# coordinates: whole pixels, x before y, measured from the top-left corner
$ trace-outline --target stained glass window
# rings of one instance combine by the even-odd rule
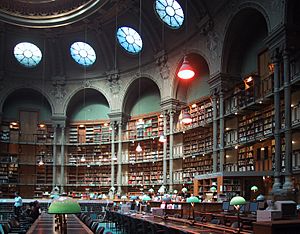
[[[23,42],[18,44],[14,47],[14,55],[18,62],[22,65],[29,68],[32,68],[38,65],[42,58],[42,54],[40,49],[35,45],[31,43],[27,42]]]
[[[181,27],[183,23],[184,19],[184,14],[182,9],[179,3],[175,0],[156,0],[155,3],[155,9],[157,13],[161,20],[167,24],[169,26],[174,29],[177,29]]]
[[[85,66],[91,66],[96,60],[96,54],[94,50],[89,44],[82,42],[75,42],[71,45],[70,50],[70,52],[73,59],[79,64]]]
[[[124,49],[130,53],[135,54],[139,53],[142,49],[143,43],[141,37],[138,32],[137,32],[133,29],[129,27],[123,26],[124,27],[120,27],[117,31],[117,38],[120,44]]]

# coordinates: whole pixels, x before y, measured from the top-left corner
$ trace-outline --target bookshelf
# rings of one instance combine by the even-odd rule
[[[239,148],[238,157],[238,171],[254,171],[255,169],[255,163],[253,146],[247,146],[245,147]]]
[[[111,132],[109,124],[100,122],[98,123],[92,123],[86,122],[88,123],[71,123],[69,128],[68,129],[68,139],[70,144],[75,144],[79,143],[83,144],[94,143],[106,143],[110,142],[111,138]]]

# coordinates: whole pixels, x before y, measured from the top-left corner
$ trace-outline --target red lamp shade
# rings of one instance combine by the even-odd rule
[[[177,74],[179,78],[184,79],[190,79],[194,77],[195,76],[195,72],[191,65],[189,63],[185,55],[184,60]]]
[[[184,124],[189,124],[193,121],[192,120],[190,113],[188,111],[184,110],[182,114],[181,122]]]

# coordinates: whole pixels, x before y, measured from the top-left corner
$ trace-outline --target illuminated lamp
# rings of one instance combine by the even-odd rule
[[[180,79],[184,79],[185,80],[193,78],[195,76],[195,72],[193,68],[190,64],[188,60],[187,61],[187,56],[184,56],[184,60],[177,74]]]

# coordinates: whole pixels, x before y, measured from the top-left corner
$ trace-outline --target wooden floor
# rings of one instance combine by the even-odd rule
[[[57,233],[61,233],[61,230],[55,230],[55,225],[56,227],[54,216],[55,218],[55,215],[44,213],[43,212],[40,216],[34,223],[28,231],[27,233],[30,234],[46,234]],[[67,224],[67,233],[74,234],[92,234],[93,232],[83,223],[74,215],[70,214],[66,216]]]

